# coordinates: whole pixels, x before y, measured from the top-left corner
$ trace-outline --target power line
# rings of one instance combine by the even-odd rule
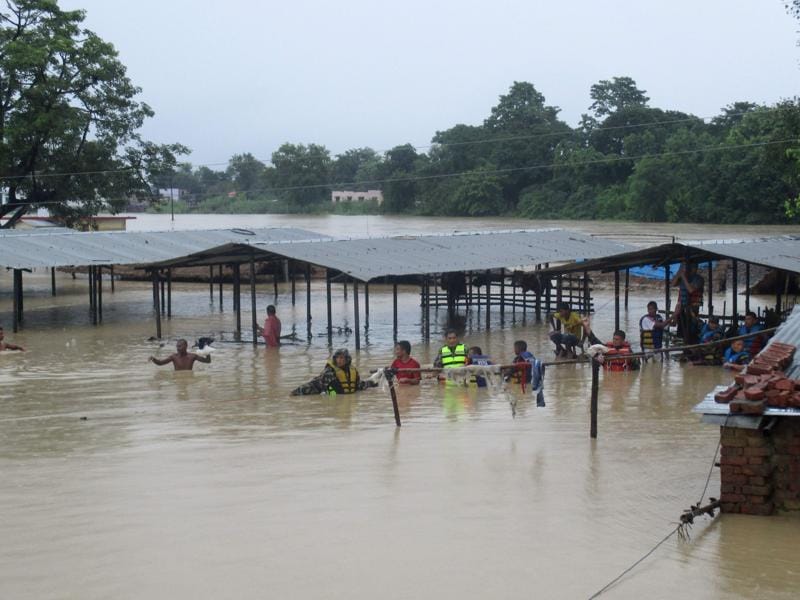
[[[418,150],[434,148],[443,148],[492,143],[498,143],[564,136],[580,134],[580,130],[571,129],[558,132],[546,132],[514,136],[484,138],[459,142],[439,143],[433,143],[421,145],[411,145],[413,149]],[[625,130],[630,129],[643,129],[665,125],[711,120],[722,117],[729,118],[742,116],[756,112],[777,111],[782,107],[760,107],[758,110],[701,117],[692,116],[684,118],[623,125],[593,128],[590,133]],[[134,170],[133,166],[127,168],[92,171],[48,173],[36,174],[36,178],[42,178],[119,173]],[[231,161],[221,161],[219,162],[197,163],[185,163],[195,167],[206,167],[228,165]],[[0,180],[19,179],[31,178],[31,174],[15,175],[0,176]],[[378,154],[384,154],[394,148],[374,151]],[[271,159],[255,159],[265,164],[271,163]]]

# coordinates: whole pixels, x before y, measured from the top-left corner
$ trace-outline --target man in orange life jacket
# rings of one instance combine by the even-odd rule
[[[629,358],[626,356],[632,354],[632,349],[630,345],[626,340],[626,335],[624,331],[620,330],[615,331],[611,341],[603,343],[595,336],[591,328],[589,318],[584,318],[583,323],[587,338],[591,344],[598,344],[606,346],[607,350],[604,354],[603,365],[605,370],[618,372],[622,371],[637,370],[640,368],[640,362],[638,358]]]

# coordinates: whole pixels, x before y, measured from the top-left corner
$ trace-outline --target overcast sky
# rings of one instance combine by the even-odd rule
[[[623,75],[633,77],[649,95],[653,106],[683,110],[702,117],[716,115],[721,107],[738,100],[770,103],[797,94],[800,75],[797,23],[784,11],[783,0],[492,0],[407,0],[389,3],[372,0],[311,1],[231,0],[60,0],[61,7],[87,10],[86,26],[116,46],[133,82],[143,88],[142,97],[157,113],[144,129],[145,137],[160,142],[181,141],[193,150],[190,160],[195,164],[225,163],[234,153],[249,152],[264,160],[283,142],[324,144],[334,153],[366,145],[382,151],[402,143],[425,146],[436,132],[460,123],[480,124],[514,80],[532,82],[573,126],[590,104],[589,87],[598,80]]]

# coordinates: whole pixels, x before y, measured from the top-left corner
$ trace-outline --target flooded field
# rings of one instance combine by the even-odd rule
[[[377,388],[352,397],[290,397],[287,392],[320,371],[328,354],[324,323],[324,282],[313,282],[313,342],[284,345],[279,351],[233,343],[234,318],[227,286],[224,311],[209,303],[207,285],[175,285],[172,320],[165,322],[163,342],[147,340],[155,332],[148,284],[118,282],[116,294],[104,294],[104,324],[90,326],[86,279],[58,275],[59,296],[51,297],[47,272],[26,274],[25,329],[15,336],[10,331],[10,274],[0,273],[0,319],[10,340],[28,347],[26,354],[0,353],[0,598],[181,598],[586,598],[606,584],[672,530],[682,510],[699,500],[718,443],[718,429],[701,424],[690,408],[713,386],[731,377],[719,369],[656,360],[637,373],[601,376],[599,439],[589,440],[589,368],[573,365],[549,369],[545,383],[546,408],[537,408],[529,395],[448,388],[430,382],[400,391],[401,430],[395,429],[389,395]],[[727,515],[713,521],[700,519],[688,544],[673,537],[603,598],[796,598],[800,578],[797,557],[800,517],[761,518]],[[499,220],[458,220],[325,217],[178,215],[179,228],[291,225],[328,233],[372,234],[555,225]],[[477,312],[468,317],[466,339],[498,360],[511,358],[513,340],[525,338],[536,355],[551,358],[547,326],[508,308],[503,321],[495,308],[489,333]],[[391,362],[391,289],[372,284],[366,345],[354,360],[363,373]],[[148,363],[149,355],[166,356],[181,336],[191,341],[209,333],[222,341],[211,363],[184,374]],[[423,345],[417,290],[408,286],[400,296],[400,337],[410,340],[419,362],[431,363],[439,344]],[[288,286],[282,285],[276,304],[286,333],[295,325],[305,338],[305,301],[292,308]],[[798,230],[689,227],[677,230],[682,237],[746,236]],[[352,328],[352,299],[335,286],[334,324]],[[609,296],[598,295],[595,329],[606,337],[614,324]],[[622,327],[634,332],[649,297],[634,294]],[[130,229],[170,229],[169,217],[145,215],[130,223]],[[636,229],[633,224],[571,224],[567,226],[597,233]],[[259,287],[259,315],[273,299],[271,285]],[[336,333],[334,345],[354,347],[351,335]],[[707,495],[719,495],[718,472],[715,468]],[[431,332],[438,338],[445,323],[441,310]]]

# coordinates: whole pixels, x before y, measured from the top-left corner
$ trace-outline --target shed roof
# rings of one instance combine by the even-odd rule
[[[292,228],[267,228],[253,230],[235,229],[192,231],[140,232],[113,231],[109,232],[81,232],[59,229],[52,231],[45,229],[10,231],[0,235],[0,266],[18,269],[42,267],[82,266],[97,265],[134,265],[166,260],[230,243],[235,243],[245,239],[250,242],[269,243],[330,238],[314,232]]]
[[[734,259],[770,268],[796,273],[800,273],[800,236],[782,236],[781,237],[730,241],[688,241],[674,242],[601,257],[582,264],[569,266],[557,271],[594,270],[608,271],[637,266],[669,264],[683,260],[701,261],[715,259]]]
[[[406,236],[324,241],[320,242],[306,241],[279,244],[253,239],[249,239],[148,265],[160,267],[214,264],[222,262],[244,262],[254,253],[262,259],[278,257],[291,259],[337,270],[365,282],[382,276],[401,276],[508,268],[528,267],[539,264],[583,260],[627,251],[633,248],[619,243],[559,229],[477,232],[444,235]]]

